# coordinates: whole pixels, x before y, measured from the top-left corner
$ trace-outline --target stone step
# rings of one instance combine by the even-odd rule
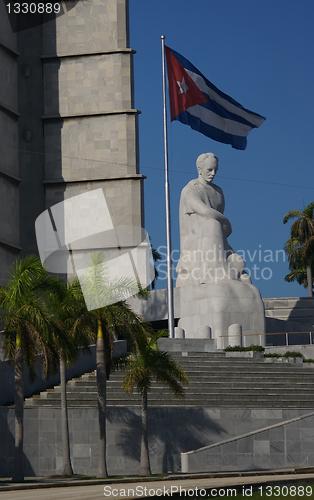
[[[166,406],[169,404],[178,404],[182,406],[186,404],[198,404],[198,402],[209,403],[217,402],[224,403],[231,402],[236,405],[240,404],[242,402],[254,404],[259,401],[267,401],[267,404],[271,406],[277,401],[282,404],[286,402],[291,403],[298,401],[306,401],[309,406],[310,407],[314,408],[313,399],[313,395],[305,395],[303,394],[297,395],[292,398],[287,395],[282,395],[279,401],[278,394],[269,394],[260,394],[248,395],[239,397],[235,395],[226,394],[194,395],[188,395],[183,399],[173,397],[163,398],[157,398],[150,394],[148,397],[149,404],[153,404],[162,406]],[[107,404],[115,404],[119,402],[127,406],[130,402],[135,401],[139,402],[141,399],[139,395],[133,395],[122,398],[110,396],[107,400]],[[82,400],[78,398],[68,400],[69,405],[74,403],[88,405],[97,405],[97,400],[94,398],[90,400],[86,399]],[[41,398],[32,400],[36,404],[56,404],[60,406],[60,399],[44,399]],[[24,402],[29,404],[29,401]]]
[[[206,377],[206,375],[194,376],[188,373],[189,385],[201,385],[207,383],[216,383],[223,382],[223,384],[241,382],[250,386],[253,384],[258,384],[260,385],[268,382],[271,383],[277,383],[282,384],[288,387],[291,384],[298,383],[302,383],[310,385],[314,383],[313,375],[309,377],[305,374],[298,374],[294,377],[290,375],[285,377],[278,377],[274,376],[268,377],[255,375],[254,377],[248,374],[242,377],[238,374],[226,374],[219,376],[214,376],[214,375]],[[107,384],[108,387],[112,386],[116,387],[120,385],[122,388],[122,381],[109,381]],[[78,384],[76,387],[80,388],[85,391],[86,387]],[[96,384],[89,386],[87,391],[93,387],[96,387]],[[70,387],[69,390],[75,387]]]
[[[218,384],[239,383],[246,385],[248,382],[251,386],[253,380],[255,384],[275,384],[288,386],[296,384],[310,384],[314,382],[314,373],[309,373],[301,368],[298,372],[286,374],[279,374],[275,373],[269,374],[265,378],[265,374],[253,373],[226,373],[222,374],[214,373],[207,377],[205,373],[187,372],[190,380],[190,385]],[[96,389],[96,381],[91,383],[81,382],[66,386],[68,391],[75,390],[79,390],[88,392]],[[107,383],[107,387],[121,387],[123,379],[117,380],[110,379]],[[59,386],[55,386],[55,390],[60,392]]]
[[[240,367],[208,367],[202,368],[197,366],[187,367],[182,367],[187,372],[197,375],[206,374],[217,375],[222,375],[225,373],[240,374],[238,375],[247,374],[255,374],[261,376],[271,375],[278,376],[285,376],[290,374],[294,376],[298,374],[308,374],[308,376],[314,376],[314,368],[313,364],[294,362],[289,363],[287,362],[266,362],[261,369],[261,367],[246,367],[248,366]],[[68,386],[73,386],[78,383],[83,383],[87,385],[96,384],[96,377],[89,379],[72,380],[68,382]],[[126,371],[118,375],[113,372],[110,376],[110,380],[117,380],[122,381],[128,371]]]
[[[266,397],[258,399],[250,400],[240,399],[238,400],[233,398],[229,399],[224,398],[222,399],[215,398],[209,399],[181,400],[174,399],[166,403],[149,399],[148,402],[148,407],[163,407],[174,406],[181,407],[204,408],[208,407],[211,408],[259,408],[305,408],[312,412],[313,408],[313,400],[302,398],[290,400],[290,398],[281,400],[275,399],[271,401]],[[107,407],[128,407],[136,406],[141,407],[141,402],[140,398],[134,399],[119,401],[107,400]],[[39,399],[31,402],[25,402],[25,406],[60,408],[60,403],[56,402],[51,402]],[[77,400],[73,400],[68,402],[68,407],[91,408],[97,408],[97,401],[87,402]]]
[[[312,384],[314,388],[313,377],[274,377],[270,378],[257,377],[253,380],[249,377],[243,377],[239,376],[235,377],[227,377],[206,377],[197,379],[194,377],[190,377],[189,384],[184,387],[194,388],[197,387],[212,387],[228,385],[235,385],[239,384],[243,387],[260,387],[270,385],[270,386],[281,387],[283,386],[292,390],[295,385],[307,387],[308,389]],[[87,387],[79,384],[77,386],[67,387],[67,393],[74,392],[96,392],[97,388],[96,383]],[[107,384],[107,389],[110,390],[123,389],[121,381],[109,381]],[[152,387],[155,391],[156,387],[164,390],[166,386],[156,382],[153,382]],[[58,386],[53,390],[46,391],[49,392],[61,392],[61,388]]]
[[[240,381],[232,381],[228,381],[210,382],[206,381],[200,385],[194,382],[190,383],[189,386],[185,386],[187,391],[197,391],[201,392],[216,389],[222,390],[223,389],[231,389],[246,390],[248,386],[246,382]],[[265,383],[254,383],[253,387],[251,386],[251,390],[273,389],[285,391],[289,390],[291,393],[300,390],[309,390],[309,386],[307,383],[294,381],[293,387],[291,389],[291,383],[277,381],[273,382],[265,381]],[[97,390],[96,387],[86,390],[85,388],[75,387],[67,390],[67,395],[72,394],[97,394]],[[107,394],[118,391],[123,393],[125,392],[120,384],[109,385],[108,383],[107,388]],[[152,392],[161,391],[167,393],[171,393],[171,391],[164,386],[152,386]],[[56,394],[60,395],[61,391],[58,386],[55,391],[49,391],[48,394]]]
[[[314,377],[314,366],[308,366],[308,364],[283,362],[275,363],[269,362],[257,367],[251,367],[243,366],[237,367],[233,366],[223,367],[212,367],[214,366],[202,367],[197,366],[189,367],[181,366],[184,371],[193,375],[215,374],[220,375],[226,373],[230,374],[253,375],[265,375],[269,376],[273,375],[275,376],[280,375],[285,376],[289,374],[293,376],[300,372],[300,374]],[[123,380],[127,372],[125,372],[118,375],[114,373],[110,375],[110,380],[114,379],[117,380]],[[75,381],[75,383],[96,383],[96,377],[80,380]],[[75,385],[72,380],[68,385]]]
[[[171,356],[178,361],[187,374],[190,380],[190,385],[186,389],[186,396],[183,400],[175,398],[170,390],[155,382],[148,396],[149,405],[154,407],[167,406],[212,407],[265,408],[269,407],[284,408],[314,408],[314,367],[310,368],[306,365],[285,363],[266,363],[262,360],[239,358],[227,358],[224,353],[189,353],[189,356],[183,356],[179,352]],[[79,378],[69,381],[67,387],[67,398],[69,407],[97,407],[97,389],[95,372],[90,372]],[[141,405],[141,398],[139,394],[127,395],[123,389],[122,382],[125,376],[126,371],[117,371],[112,373],[110,380],[107,384],[107,406],[125,407]],[[25,405],[42,407],[60,408],[61,390],[59,385],[54,388],[44,392],[37,396],[26,400]]]
[[[187,375],[191,381],[189,382],[202,383],[208,381],[216,382],[229,380],[254,381],[267,380],[276,382],[277,381],[283,381],[287,380],[292,381],[294,380],[307,382],[309,383],[314,381],[314,373],[301,367],[300,370],[293,373],[289,372],[280,374],[272,372],[265,376],[265,373],[254,373],[250,372],[246,373],[232,372],[221,372],[207,373],[187,371]],[[91,383],[81,382],[75,382],[77,383],[66,386],[70,390],[76,387],[89,388],[96,387],[96,381]],[[107,384],[118,384],[122,385],[123,379],[110,378]]]
[[[299,308],[295,310],[291,310],[288,308],[279,308],[269,309],[265,311],[265,317],[273,317],[279,319],[281,319],[292,320],[301,318],[308,321],[313,319],[313,307],[303,308]]]
[[[300,390],[287,395],[287,391],[273,390],[270,389],[252,390],[244,392],[242,390],[232,389],[232,391],[225,389],[225,390],[206,392],[199,391],[194,393],[186,391],[186,396],[183,400],[187,401],[188,400],[192,401],[201,398],[205,400],[212,399],[226,399],[230,398],[233,400],[238,399],[249,400],[268,397],[270,402],[274,398],[280,398],[282,401],[288,398],[291,400],[297,398],[305,399],[313,402],[314,392],[305,391]],[[171,393],[160,392],[158,393],[149,392],[149,399],[163,403],[166,396],[168,401],[175,399]],[[67,398],[68,401],[75,400],[86,401],[97,401],[97,395],[87,394],[82,395],[78,394],[69,394]],[[108,400],[114,401],[118,401],[118,400],[127,402],[131,397],[140,397],[137,393],[132,396],[125,394],[111,393],[107,395]],[[38,398],[40,399],[52,401],[61,401],[60,395],[53,394],[46,398]]]
[[[277,381],[283,383],[287,380],[308,383],[314,383],[314,374],[305,372],[307,371],[305,370],[300,373],[291,373],[279,375],[276,373],[271,374],[268,376],[258,373],[249,373],[241,374],[237,372],[212,373],[186,372],[188,378],[190,383],[196,383],[198,384],[206,382],[217,382],[222,381],[237,380],[245,382],[250,382],[255,381],[259,382],[266,379],[271,382],[275,382]],[[74,389],[76,387],[80,387],[87,390],[91,389],[97,385],[95,380],[95,382],[88,384],[78,382],[74,385],[67,385],[68,390]],[[107,385],[122,385],[123,379],[111,379],[107,383]]]
[[[289,298],[267,298],[263,299],[265,310],[266,311],[274,309],[289,309],[293,310],[300,309],[305,309],[309,308],[313,310],[314,306],[314,302],[313,298],[305,297],[299,298],[301,297],[296,297],[292,298],[288,297]]]
[[[217,382],[209,382],[205,380],[203,383],[199,384],[194,381],[187,386],[184,386],[186,390],[195,392],[196,390],[203,391],[223,390],[221,389],[231,390],[236,389],[244,391],[249,390],[257,390],[272,388],[276,390],[281,390],[290,392],[291,394],[296,391],[303,390],[311,391],[313,384],[308,384],[307,382],[291,380],[279,381],[262,381],[248,384],[240,380],[228,380]],[[78,387],[67,390],[67,394],[97,394],[97,389],[96,386],[92,389],[86,390],[83,388]],[[107,393],[119,392],[123,393],[125,392],[123,388],[120,384],[107,384]],[[158,385],[152,385],[152,392],[161,391],[167,393],[172,391],[164,386]],[[61,395],[61,390],[58,388],[57,390],[50,392],[44,392],[40,394],[47,394],[47,397],[52,394],[56,394]]]

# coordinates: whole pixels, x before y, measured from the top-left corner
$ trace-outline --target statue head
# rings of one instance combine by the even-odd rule
[[[200,182],[204,184],[210,184],[213,180],[215,176],[218,169],[218,158],[212,153],[206,153],[201,155],[197,158],[196,165],[198,170],[199,178]]]

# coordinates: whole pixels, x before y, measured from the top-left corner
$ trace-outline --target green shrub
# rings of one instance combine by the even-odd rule
[[[268,353],[263,357],[272,358],[283,358],[300,357],[304,359],[305,359],[303,355],[299,352],[293,351],[288,351],[284,354],[274,353]]]
[[[294,351],[287,351],[282,357],[288,358],[293,357],[300,357],[304,359],[304,357],[302,353]]]
[[[229,346],[224,349],[225,352],[232,351],[247,351],[264,352],[265,350],[266,349],[262,346],[258,345],[253,345],[253,344],[247,347],[237,346]]]

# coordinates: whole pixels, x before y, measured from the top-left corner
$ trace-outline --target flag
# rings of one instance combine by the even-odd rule
[[[261,126],[265,118],[246,109],[232,98],[222,92],[208,80],[186,59],[175,51],[165,46],[170,103],[171,121],[176,120],[188,125],[193,129],[200,132],[214,140],[231,145],[234,149],[245,150],[247,143],[247,136],[252,129]]]

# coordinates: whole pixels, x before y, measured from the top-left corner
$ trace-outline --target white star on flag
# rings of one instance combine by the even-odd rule
[[[189,88],[186,83],[185,80],[184,75],[182,81],[183,82],[176,81],[177,85],[178,85],[180,90],[179,89],[179,94],[180,94],[184,93],[186,96],[186,93]]]

